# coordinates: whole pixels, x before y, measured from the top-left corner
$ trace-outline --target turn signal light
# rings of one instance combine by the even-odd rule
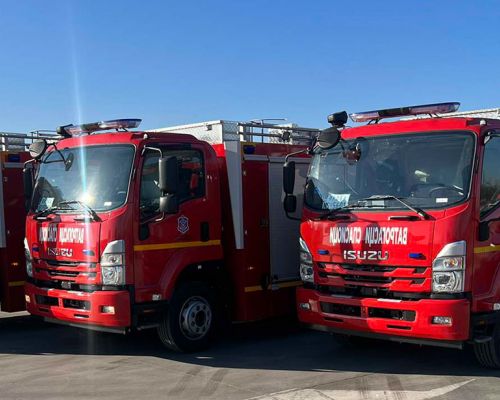
[[[102,313],[109,314],[115,314],[115,310],[114,306],[102,306],[101,309]]]
[[[438,325],[452,325],[452,317],[438,316],[434,316],[432,319],[432,323]]]

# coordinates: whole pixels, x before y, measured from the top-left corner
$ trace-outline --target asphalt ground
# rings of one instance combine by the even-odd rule
[[[139,332],[129,336],[101,333],[45,323],[21,314],[9,317],[0,313],[0,400],[21,399],[135,399],[248,399],[303,400],[329,399],[344,400],[373,399],[379,400],[432,399],[500,399],[500,371],[484,369],[477,365],[470,349],[463,351],[385,342],[374,342],[356,345],[326,334],[304,330],[289,321],[235,326],[209,350],[196,354],[176,354],[162,347],[154,331]]]

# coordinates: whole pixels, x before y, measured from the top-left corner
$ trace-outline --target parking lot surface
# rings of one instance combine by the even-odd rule
[[[470,351],[460,351],[385,342],[356,345],[325,334],[302,330],[292,323],[286,322],[234,326],[229,334],[217,342],[212,349],[196,354],[177,354],[164,349],[153,331],[124,336],[94,332],[44,323],[21,314],[10,318],[0,312],[0,399],[121,399],[286,399],[301,400],[330,399],[347,400],[370,399],[382,400],[427,399],[500,399],[500,372],[478,367]]]

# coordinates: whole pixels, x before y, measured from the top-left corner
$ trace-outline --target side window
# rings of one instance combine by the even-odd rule
[[[146,219],[158,213],[159,211],[159,201],[161,194],[158,184],[159,175],[158,170],[159,152],[148,152],[144,158],[142,171],[140,193],[140,213],[141,219]]]
[[[203,197],[205,194],[205,182],[204,165],[202,152],[193,149],[185,150],[172,150],[166,149],[164,152],[164,156],[173,156],[177,157],[179,170],[179,186],[177,195],[180,203],[196,198]]]
[[[494,207],[500,203],[500,138],[492,137],[487,143],[484,150],[483,167],[480,194],[480,213],[483,215]]]

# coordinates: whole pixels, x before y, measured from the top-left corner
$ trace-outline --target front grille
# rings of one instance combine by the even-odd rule
[[[81,262],[63,261],[59,260],[55,260],[43,259],[42,261],[49,265],[49,266],[58,267],[72,267],[85,266],[92,269],[96,268],[96,263]]]
[[[78,276],[79,274],[79,272],[68,271],[52,270],[47,270],[48,274],[51,276],[56,276],[73,277],[73,278]]]
[[[391,272],[393,271],[398,267],[392,266],[366,265],[346,264],[342,264],[342,268],[345,270],[352,271],[373,272]]]
[[[430,292],[431,267],[426,267],[360,264],[317,263],[317,276],[320,278],[318,282],[320,286],[328,286],[336,288],[351,289],[357,289],[359,295],[371,297],[376,297],[381,295],[384,289],[397,292]]]
[[[338,276],[342,276],[344,280],[348,281],[361,282],[377,283],[380,284],[391,283],[394,279],[395,278],[385,277],[370,276],[354,275],[335,275]]]
[[[69,281],[55,280],[48,281],[46,280],[33,280],[32,282],[38,287],[45,289],[58,289],[67,290],[68,288],[63,286],[63,282],[65,283]],[[86,292],[92,292],[96,291],[103,290],[102,286],[98,285],[75,284],[74,282],[71,282],[71,290],[81,291]],[[108,288],[107,290],[112,290]]]

